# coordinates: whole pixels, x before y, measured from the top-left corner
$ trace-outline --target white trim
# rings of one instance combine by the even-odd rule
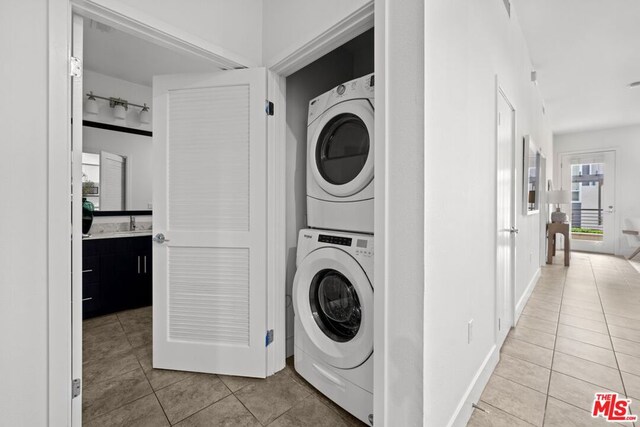
[[[498,346],[494,345],[485,358],[481,366],[474,376],[474,378],[464,394],[452,416],[447,424],[448,427],[466,426],[472,414],[474,409],[472,405],[478,402],[482,393],[488,382],[495,368],[499,361],[500,352]]]
[[[387,68],[386,60],[387,54],[387,2],[392,0],[375,0],[374,62],[374,71],[376,78],[376,83],[374,91],[376,106],[374,114],[375,154],[375,161],[374,166],[376,182],[374,188],[374,231],[375,239],[374,266],[374,325],[373,382],[374,386],[373,395],[373,404],[374,422],[376,426],[386,426],[389,411],[388,406],[389,397],[387,390],[390,385],[387,362],[388,358],[387,321],[388,308],[386,295],[388,291],[387,260],[388,247],[387,230],[387,189],[388,185],[387,174],[387,128],[386,124],[387,98],[386,90]]]
[[[537,282],[541,275],[541,268],[539,267],[531,280],[527,286],[522,296],[518,302],[516,306],[515,314],[514,319],[514,325],[516,325],[521,315],[523,310],[527,303],[537,283]]]
[[[255,67],[261,66],[251,60],[230,51],[152,17],[123,2],[115,0],[110,0],[107,7],[102,0],[69,0],[73,7],[74,12],[88,18],[97,20],[119,30],[139,38],[170,49],[177,52],[185,52],[212,61],[222,68]]]
[[[267,301],[272,301],[267,304],[273,309],[268,312],[267,324],[269,329],[274,329],[274,340],[267,350],[267,375],[271,375],[285,368],[288,342],[286,327],[286,170],[285,166],[286,158],[286,79],[267,70],[267,94],[268,100],[274,103],[274,117],[267,117],[267,146],[271,148],[267,150],[268,161],[267,172],[268,180],[275,184],[268,186],[268,216],[274,219],[267,222],[274,225],[268,228],[267,249],[268,292]]]
[[[266,65],[267,68],[285,77],[290,75],[342,45],[374,26],[374,1],[371,0],[340,21],[305,44],[290,51],[282,54]]]
[[[48,62],[48,194],[47,209],[48,319],[48,424],[52,426],[71,426],[71,257],[70,244],[71,229],[70,176],[70,95],[71,91],[69,73],[70,46],[68,42],[71,25],[71,10],[67,0],[49,0],[48,5]],[[66,246],[67,250],[60,249]]]
[[[83,308],[82,298],[83,288],[82,257],[83,244],[82,239],[82,147],[83,127],[82,120],[77,120],[72,123],[71,140],[71,177],[72,187],[71,220],[72,224],[71,261],[72,268],[71,283],[71,306],[72,354],[71,359],[72,379],[80,379],[82,384],[83,366],[82,328]],[[84,52],[83,19],[80,15],[72,14],[72,54],[82,61]],[[72,81],[71,102],[71,117],[82,117],[83,111],[83,77],[74,77]],[[72,425],[79,427],[82,423],[82,393],[71,401],[72,417]]]

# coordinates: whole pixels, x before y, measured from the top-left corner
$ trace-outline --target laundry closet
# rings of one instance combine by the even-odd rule
[[[373,424],[373,285],[374,137],[374,30],[370,29],[286,78],[286,245],[287,357],[294,356],[295,370],[323,394],[365,423]]]

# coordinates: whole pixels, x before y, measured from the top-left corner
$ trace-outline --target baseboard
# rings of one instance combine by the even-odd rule
[[[480,368],[477,372],[450,420],[447,424],[448,427],[465,427],[470,419],[474,409],[472,405],[478,402],[482,393],[490,378],[499,360],[499,350],[495,344],[485,358]]]
[[[516,325],[520,316],[530,297],[541,275],[541,268],[538,268],[532,279],[526,288],[524,293],[516,305],[514,316],[514,325]]]

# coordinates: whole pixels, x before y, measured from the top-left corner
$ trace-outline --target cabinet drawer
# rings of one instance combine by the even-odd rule
[[[83,305],[83,314],[89,314],[96,311],[100,308],[100,302],[99,283],[83,283],[83,293],[82,297]]]
[[[83,267],[82,269],[83,275],[82,279],[84,283],[95,283],[99,281],[99,276],[100,260],[99,256],[90,256],[86,257],[83,257]]]

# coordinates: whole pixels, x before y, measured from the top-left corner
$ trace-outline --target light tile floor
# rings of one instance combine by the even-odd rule
[[[87,427],[106,426],[143,426],[156,427],[174,425],[182,427],[213,426],[351,426],[364,425],[318,392],[294,371],[292,358],[288,359],[286,369],[265,380],[228,376],[203,374],[153,369],[151,361],[151,306],[83,321],[83,422]]]
[[[468,426],[599,426],[612,425],[601,418],[593,419],[590,414],[595,391],[615,391],[632,399],[632,413],[640,414],[640,273],[623,258],[573,252],[569,268],[561,266],[562,257],[555,257],[556,264],[543,267],[541,276],[515,328],[509,334],[501,351],[500,361],[482,394]],[[621,425],[633,426],[630,422]]]

